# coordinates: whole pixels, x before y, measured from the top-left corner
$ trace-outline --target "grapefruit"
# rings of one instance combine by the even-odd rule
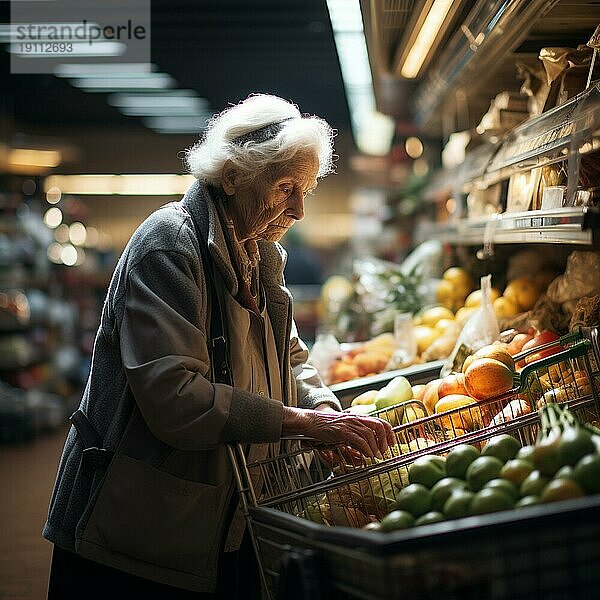
[[[508,391],[513,388],[513,371],[502,362],[492,358],[477,358],[469,365],[464,374],[465,380],[465,387],[469,395],[479,400],[495,397]]]

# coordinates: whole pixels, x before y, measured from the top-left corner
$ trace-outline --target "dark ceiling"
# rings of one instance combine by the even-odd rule
[[[302,111],[324,117],[336,128],[343,131],[349,129],[349,115],[325,0],[306,0],[283,3],[277,0],[152,0],[151,54],[153,64],[176,79],[180,88],[190,88],[209,101],[212,110],[216,111],[255,92],[273,93],[296,102]],[[83,92],[71,86],[68,81],[49,75],[11,75],[9,54],[3,47],[0,53],[0,111],[11,120],[31,126],[120,126],[143,127],[138,119],[124,116],[107,104],[104,94]],[[9,23],[9,2],[0,2],[0,22]]]

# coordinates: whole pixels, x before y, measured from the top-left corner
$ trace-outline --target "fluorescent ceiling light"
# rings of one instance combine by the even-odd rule
[[[130,94],[115,94],[108,97],[107,100],[109,104],[116,107],[131,108],[170,107],[195,107],[199,105],[204,107],[208,107],[208,100],[198,97],[195,91],[191,90],[173,90],[162,93]]]
[[[58,166],[61,161],[61,153],[56,150],[45,150],[18,148],[14,148],[8,151],[8,164],[11,166],[39,167],[52,168]]]
[[[452,0],[434,0],[424,21],[402,65],[400,72],[403,77],[408,78],[416,78],[429,52],[432,47],[448,13],[452,5]]]
[[[149,117],[144,120],[144,124],[148,127],[161,133],[199,133],[206,127],[206,120],[212,116],[208,113],[191,116],[163,116]]]
[[[170,88],[176,86],[176,81],[166,73],[139,73],[137,74],[132,74],[126,77],[113,76],[97,77],[87,77],[70,80],[73,85],[87,91],[99,91],[103,92],[108,91],[131,90],[154,90]]]
[[[393,136],[394,121],[389,117],[377,112],[372,79],[361,15],[359,0],[327,0],[341,72],[349,108],[354,139],[359,150],[367,154],[382,155],[389,153]]]
[[[194,90],[174,90],[161,93],[129,94],[114,94],[106,98],[109,104],[118,108],[119,111],[128,116],[190,116],[200,120],[209,111],[209,104],[207,100],[199,97]]]
[[[330,18],[334,32],[341,33],[355,32],[359,33],[363,33],[363,25],[361,12],[358,2],[351,2],[336,0],[329,0],[327,2]]]
[[[102,76],[110,76],[117,75],[121,73],[134,74],[150,73],[157,70],[156,65],[149,63],[115,63],[67,63],[59,64],[54,71],[55,76],[69,78],[71,77],[76,78]]]
[[[63,194],[86,195],[116,195],[139,196],[168,195],[180,195],[185,193],[194,180],[193,175],[163,174],[89,174],[87,175],[54,175],[46,178],[44,184],[46,191],[53,187],[60,189]]]

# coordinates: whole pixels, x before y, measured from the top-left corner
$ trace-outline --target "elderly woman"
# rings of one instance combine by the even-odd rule
[[[187,597],[251,598],[244,571],[253,569],[225,444],[240,441],[252,453],[288,434],[303,434],[326,442],[341,443],[368,456],[380,456],[391,442],[391,429],[382,420],[341,414],[338,401],[307,362],[307,348],[298,337],[292,315],[292,302],[282,277],[286,254],[277,242],[294,223],[304,217],[304,198],[316,188],[318,179],[332,170],[333,130],[321,118],[302,116],[295,106],[274,96],[255,95],[213,117],[201,141],[187,152],[187,163],[197,179],[182,200],[159,208],[137,229],[121,256],[109,286],[94,349],[88,382],[67,438],[43,534],[54,546],[48,598],[90,597],[118,591],[172,598]]]

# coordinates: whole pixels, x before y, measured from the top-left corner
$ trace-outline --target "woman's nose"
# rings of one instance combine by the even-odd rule
[[[289,199],[290,204],[286,211],[286,215],[296,220],[301,220],[304,216],[304,195],[300,189],[295,189],[291,195]]]

